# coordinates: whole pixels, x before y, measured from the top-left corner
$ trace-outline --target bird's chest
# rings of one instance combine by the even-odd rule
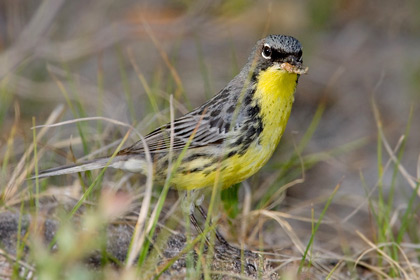
[[[287,124],[291,111],[292,106],[294,99],[294,94],[296,86],[297,76],[296,74],[290,74],[283,71],[269,69],[265,73],[261,73],[255,94],[255,98],[260,106],[260,115],[263,124],[263,128],[259,142],[264,149],[272,153],[278,144]]]
[[[254,119],[255,125],[256,126],[249,128],[238,154],[237,163],[244,174],[253,174],[267,162],[275,150],[285,129],[291,110],[293,99],[288,100],[277,100],[265,106],[265,108],[261,104],[261,114]]]
[[[252,101],[247,105],[248,117],[242,126],[242,131],[235,137],[236,141],[232,143],[232,150],[228,154],[228,159],[221,175],[225,180],[228,178],[234,178],[234,180],[226,182],[226,186],[232,183],[239,182],[247,178],[256,172],[266,163],[273,153],[276,148],[285,129],[291,110],[294,99],[294,94],[296,83],[296,75],[288,75],[282,76],[283,73],[276,77],[276,72],[270,78],[264,77],[260,77],[260,81],[256,88]],[[235,155],[230,158],[229,155]]]
[[[263,125],[264,127],[260,136],[259,144],[269,151],[273,152],[277,146],[284,131],[288,121],[290,115],[293,102],[293,95],[287,99],[283,99],[279,97],[265,105],[262,105],[262,113]]]

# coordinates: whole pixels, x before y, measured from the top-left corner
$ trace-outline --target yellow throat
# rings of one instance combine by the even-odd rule
[[[264,128],[261,138],[261,145],[271,151],[270,156],[275,149],[280,140],[285,128],[290,115],[291,110],[294,99],[294,93],[296,88],[298,75],[294,73],[290,73],[284,70],[280,70],[277,66],[273,66],[260,73],[255,94],[255,98],[259,100],[259,104],[261,108],[261,114],[263,118]]]

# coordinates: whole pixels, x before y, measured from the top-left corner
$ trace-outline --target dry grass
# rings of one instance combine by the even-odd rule
[[[0,214],[19,213],[1,224],[15,230],[15,234],[7,235],[0,230],[0,278],[27,279],[89,279],[93,277],[107,279],[171,278],[165,272],[182,263],[184,277],[192,279],[204,273],[205,277],[233,276],[234,271],[224,267],[208,265],[219,260],[210,252],[218,248],[213,232],[216,225],[228,241],[240,248],[243,261],[248,249],[261,254],[262,258],[251,254],[239,269],[244,280],[252,276],[273,277],[273,271],[287,279],[416,279],[420,278],[419,255],[419,203],[420,153],[418,124],[420,120],[419,108],[418,51],[420,23],[417,18],[418,4],[406,1],[407,7],[386,0],[378,6],[374,2],[316,1],[263,1],[258,4],[248,1],[235,1],[228,5],[207,1],[154,4],[134,1],[91,1],[87,10],[83,1],[6,1],[0,5],[0,189],[1,193]],[[294,108],[286,133],[276,153],[264,169],[239,187],[234,187],[219,195],[208,196],[204,204],[214,210],[213,223],[203,227],[204,234],[198,234],[181,211],[183,194],[169,189],[170,180],[162,187],[153,185],[151,171],[147,177],[109,170],[42,180],[26,180],[33,174],[44,168],[114,153],[125,142],[135,141],[152,128],[172,120],[205,100],[205,93],[215,94],[239,69],[254,42],[266,32],[293,34],[303,42],[305,64],[309,65],[309,74],[301,77]],[[185,234],[185,246],[173,256],[167,258],[165,244],[179,233]],[[109,240],[118,235],[125,243],[114,251],[109,248]],[[100,257],[93,270],[86,264],[93,251]],[[252,259],[259,273],[245,274]],[[106,231],[119,225],[127,229],[114,235]],[[109,252],[119,252],[125,256],[121,259]]]

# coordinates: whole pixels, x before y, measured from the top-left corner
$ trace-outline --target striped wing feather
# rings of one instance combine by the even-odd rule
[[[226,137],[226,131],[220,130],[219,127],[223,127],[224,124],[222,119],[219,120],[220,123],[215,126],[210,125],[209,120],[205,119],[200,115],[194,114],[192,112],[174,121],[173,125],[174,137],[174,142],[172,147],[174,151],[183,150],[189,141],[189,148],[195,148],[210,145],[217,145],[222,143]],[[170,146],[171,122],[156,129],[147,135],[146,135],[145,140],[148,146],[150,153],[160,153],[169,152]],[[120,151],[118,155],[131,154],[140,154],[145,152],[142,141],[138,141],[131,146]],[[194,132],[194,136],[191,140],[191,138]]]

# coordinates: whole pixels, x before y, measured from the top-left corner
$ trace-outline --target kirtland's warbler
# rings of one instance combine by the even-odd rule
[[[212,186],[216,184],[224,188],[245,180],[259,170],[270,158],[279,142],[288,121],[294,99],[294,95],[299,76],[308,71],[302,64],[302,48],[300,42],[293,37],[282,35],[271,35],[257,42],[247,62],[238,75],[231,80],[225,88],[207,102],[173,122],[173,132],[172,161],[175,162],[182,154],[182,158],[171,180],[171,186],[189,190]],[[39,178],[103,168],[107,166],[130,171],[145,173],[147,169],[147,162],[145,158],[145,149],[141,140],[129,147],[120,150],[114,158],[104,157],[73,165],[59,167],[39,172]],[[145,138],[153,163],[153,178],[156,183],[165,182],[168,172],[171,130],[171,122],[150,132]]]

